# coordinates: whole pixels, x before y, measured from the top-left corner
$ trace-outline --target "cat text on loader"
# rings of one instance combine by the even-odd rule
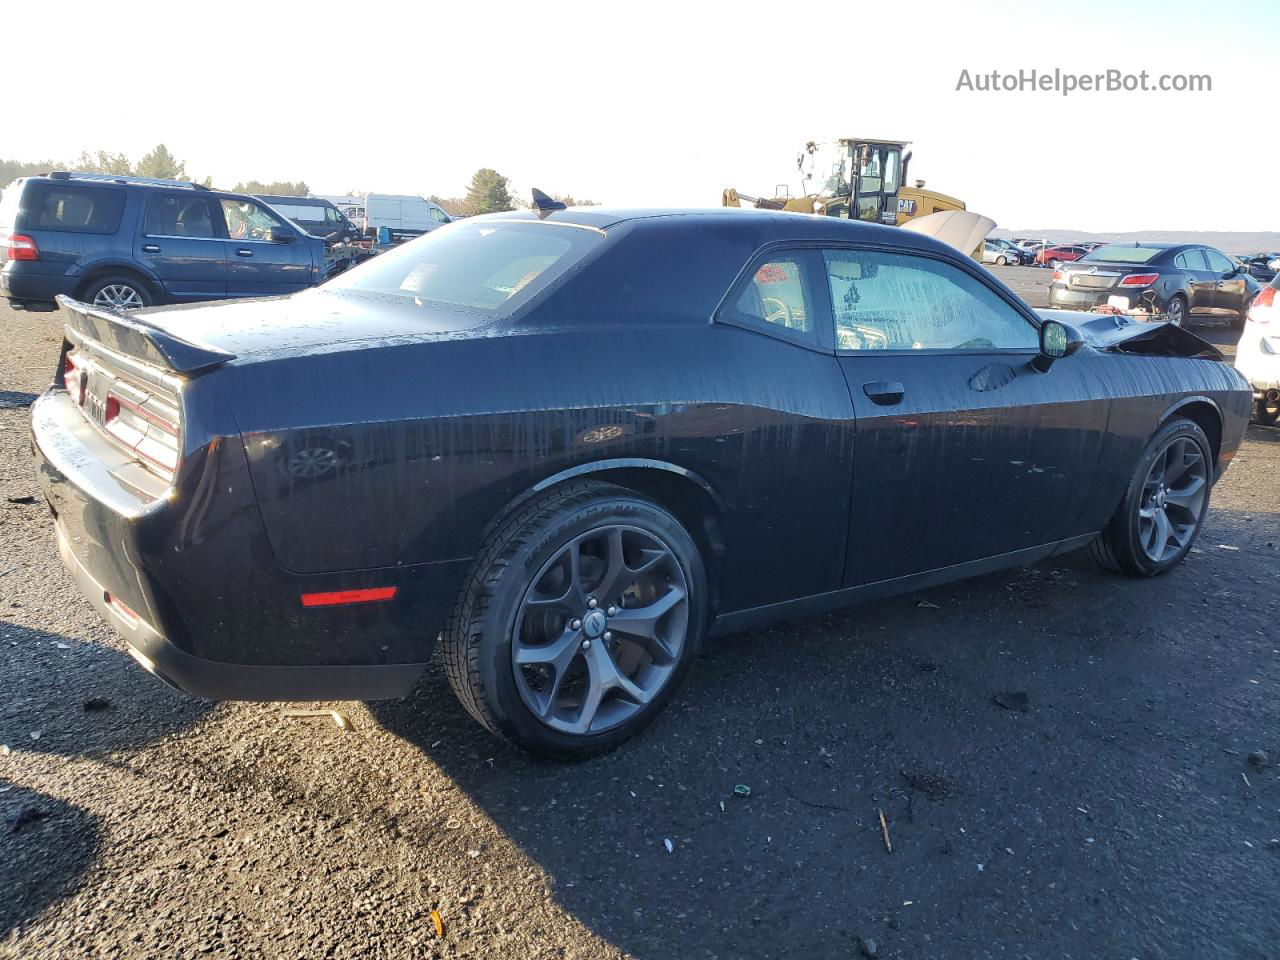
[[[722,205],[739,208],[746,203],[758,208],[834,216],[899,226],[912,219],[940,212],[965,210],[965,204],[959,199],[924,188],[924,180],[917,181],[913,187],[905,185],[911,153],[907,150],[908,142],[860,138],[846,138],[830,143],[808,143],[796,162],[803,180],[799,195],[791,197],[788,185],[779,185],[773,198],[749,197],[730,187],[723,191]]]

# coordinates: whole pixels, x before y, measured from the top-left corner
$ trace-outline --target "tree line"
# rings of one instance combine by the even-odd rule
[[[17,178],[59,170],[64,170],[120,176],[135,176],[159,179],[190,180],[185,162],[180,160],[163,144],[159,144],[135,162],[125,154],[105,150],[83,151],[73,164],[50,161],[28,162],[0,159],[0,190]],[[449,198],[432,195],[428,198],[455,216],[467,216],[526,208],[530,204],[514,197],[509,178],[486,166],[476,171],[468,186],[465,196]],[[307,196],[311,191],[305,180],[264,182],[251,180],[234,184],[232,192],[254,195]],[[577,199],[570,194],[551,193],[552,197],[569,205],[590,206],[599,204],[591,199]],[[205,186],[212,187],[212,179],[206,176],[201,182]],[[367,191],[351,190],[348,194],[359,195]]]

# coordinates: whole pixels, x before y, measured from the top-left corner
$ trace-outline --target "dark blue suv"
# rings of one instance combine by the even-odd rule
[[[52,310],[58,293],[103,306],[130,309],[156,304],[292,293],[324,281],[328,270],[325,242],[312,237],[259,200],[186,182],[106,175],[58,172],[15,180],[0,198],[0,293],[15,309]]]

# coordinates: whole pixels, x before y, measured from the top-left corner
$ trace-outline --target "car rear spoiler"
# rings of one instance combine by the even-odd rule
[[[161,367],[183,375],[192,375],[205,372],[235,359],[235,354],[182,339],[168,331],[148,323],[142,317],[109,308],[90,305],[60,294],[56,299],[68,316],[67,326],[81,336],[95,340],[107,347],[152,365]]]

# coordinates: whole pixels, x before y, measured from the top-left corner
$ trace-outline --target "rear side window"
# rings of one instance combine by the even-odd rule
[[[422,306],[444,306],[495,316],[505,316],[516,310],[599,245],[605,236],[598,230],[548,222],[481,221],[445,226],[379,256],[325,284],[327,289],[352,290],[394,297]]]
[[[203,196],[186,194],[182,195],[154,194],[148,197],[144,221],[144,233],[151,236],[210,238],[216,236],[213,216],[209,199]]]
[[[814,330],[813,310],[809,298],[804,270],[807,254],[802,251],[780,251],[758,264],[729,304],[728,318],[740,322],[808,335]]]
[[[22,203],[22,229],[45,230],[106,234],[114,233],[119,227],[125,202],[125,191],[76,185],[66,186],[49,182],[36,181],[28,183]]]
[[[279,213],[291,220],[297,222],[320,223],[324,222],[328,208],[302,204],[292,204],[276,202],[271,202],[270,206]],[[335,219],[331,215],[328,219]]]
[[[1183,270],[1195,270],[1202,271],[1208,269],[1204,256],[1203,251],[1199,249],[1194,249],[1177,254],[1173,262],[1177,268]]]
[[[985,284],[951,264],[924,257],[876,251],[838,249],[823,251],[836,326],[836,346],[841,351],[886,350],[950,350],[1037,349],[1038,333],[1031,323]]]

